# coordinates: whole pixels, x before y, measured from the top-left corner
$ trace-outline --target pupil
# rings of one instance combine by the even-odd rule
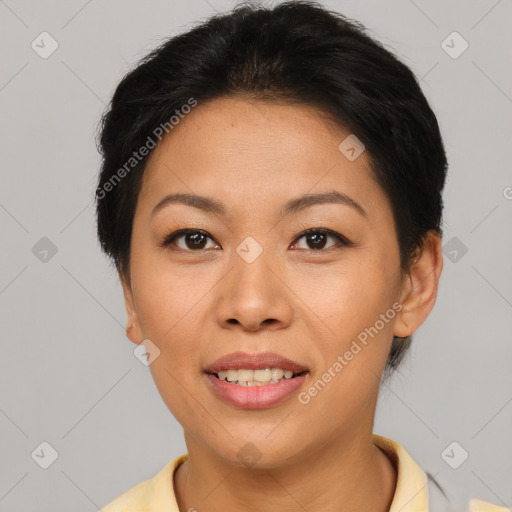
[[[194,233],[196,234],[189,234],[188,236],[188,240],[192,240],[192,243],[193,247],[198,248],[203,248],[204,244],[204,235],[203,235],[199,233]]]
[[[322,249],[325,245],[325,241],[326,235],[322,233],[318,233],[320,234],[314,234],[308,235],[308,240],[313,242],[315,244],[313,248],[318,249],[318,248]],[[322,238],[320,241],[320,237]],[[320,244],[317,243],[320,242]]]

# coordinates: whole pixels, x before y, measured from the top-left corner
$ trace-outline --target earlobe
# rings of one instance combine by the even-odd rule
[[[134,344],[140,344],[143,339],[143,337],[141,333],[140,324],[135,306],[131,285],[120,275],[120,279],[123,291],[124,298],[127,317],[126,326],[126,335]]]
[[[426,234],[420,251],[411,265],[410,271],[404,278],[401,290],[400,301],[402,308],[397,318],[394,331],[394,336],[401,337],[408,337],[421,326],[433,308],[436,301],[439,281],[443,266],[442,245],[441,235],[432,230]]]

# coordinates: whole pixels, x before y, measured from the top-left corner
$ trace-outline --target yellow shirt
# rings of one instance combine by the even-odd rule
[[[400,444],[388,438],[373,434],[373,443],[385,451],[393,462],[398,471],[396,490],[389,512],[441,512],[448,511],[450,503],[429,480],[426,475],[412,458]],[[173,478],[174,472],[182,462],[187,461],[188,453],[178,457],[171,461],[152,478],[136,485],[119,496],[102,508],[100,512],[180,512],[176,500],[173,484]],[[479,499],[472,499],[467,509],[460,512],[510,512],[510,509],[497,506]]]

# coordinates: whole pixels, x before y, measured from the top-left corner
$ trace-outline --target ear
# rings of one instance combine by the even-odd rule
[[[136,309],[130,282],[124,277],[120,275],[120,279],[122,286],[127,316],[126,333],[127,337],[135,344],[140,344],[144,339]]]
[[[400,303],[402,307],[395,323],[394,336],[401,337],[407,337],[419,328],[432,310],[436,300],[439,280],[443,266],[442,242],[441,237],[437,232],[430,230],[425,236],[423,243],[411,265],[410,272],[404,277],[400,294]]]

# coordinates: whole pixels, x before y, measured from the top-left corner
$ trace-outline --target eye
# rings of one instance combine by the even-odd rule
[[[197,229],[181,229],[165,236],[159,244],[160,247],[167,247],[174,244],[181,250],[189,251],[193,251],[206,249],[207,240],[209,239],[213,241],[212,237],[205,231]],[[180,246],[176,241],[183,239],[184,243]],[[214,247],[219,247],[217,243]]]
[[[326,248],[326,242],[328,238],[332,238],[341,246],[349,246],[353,244],[350,241],[340,234],[330,230],[324,229],[312,228],[307,230],[297,237],[292,245],[293,246],[297,246],[297,240],[304,238],[309,247],[305,247],[306,250],[311,250],[315,251],[333,249],[336,245],[336,243]]]
[[[167,247],[174,245],[181,250],[193,252],[210,248],[218,248],[220,247],[207,232],[199,229],[182,229],[164,236],[163,240],[159,244],[160,247]],[[317,251],[328,250],[336,247],[336,245],[341,246],[351,246],[352,242],[339,233],[326,229],[311,228],[305,231],[296,237],[291,247],[294,248],[298,246],[298,241],[304,238],[309,247],[298,247],[301,249]],[[329,238],[333,239],[336,242],[326,248],[326,243]],[[208,239],[215,243],[213,247],[207,247]]]

